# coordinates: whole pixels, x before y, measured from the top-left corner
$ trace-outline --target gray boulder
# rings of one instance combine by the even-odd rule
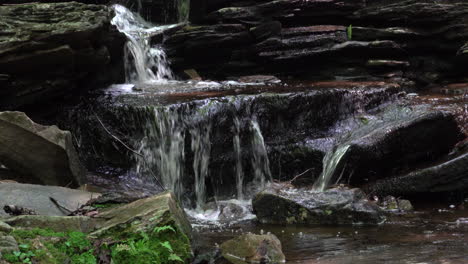
[[[61,130],[55,126],[43,126],[35,123],[22,112],[0,112],[0,162],[5,165],[11,170],[20,174],[31,177],[33,181],[44,184],[64,186],[77,185],[84,181],[85,171],[80,162],[72,141],[72,136],[70,132]]]
[[[359,189],[350,189],[346,187],[339,187],[327,190],[323,192],[318,192],[311,189],[298,189],[288,188],[280,184],[273,185],[256,195],[252,202],[254,212],[260,222],[267,224],[298,224],[321,225],[338,225],[361,224],[378,224],[385,221],[384,212],[375,204],[367,200],[365,194]]]

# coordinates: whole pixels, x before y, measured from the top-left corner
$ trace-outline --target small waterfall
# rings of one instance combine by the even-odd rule
[[[195,180],[195,185],[196,203],[197,209],[201,209],[205,203],[206,195],[206,180],[205,180],[208,175],[208,170],[211,148],[210,136],[211,130],[211,124],[205,125],[202,124],[196,128],[190,129],[191,139],[191,148],[194,154],[193,168],[194,172]]]
[[[133,13],[128,9],[123,6],[117,4],[112,6],[116,16],[111,20],[111,24],[116,26],[118,30],[126,35],[127,41],[125,48],[124,63],[125,63],[126,79],[127,83],[140,83],[155,82],[174,79],[174,75],[170,69],[167,57],[161,45],[151,45],[151,37],[162,33],[165,31],[178,25],[154,26],[144,20],[140,15]]]
[[[251,140],[252,148],[252,154],[253,156],[252,161],[252,165],[254,172],[254,181],[255,187],[259,189],[264,188],[267,182],[272,181],[268,156],[263,136],[258,123],[255,119],[251,121],[252,136]]]
[[[185,153],[185,135],[183,127],[183,121],[180,114],[176,110],[160,108],[154,109],[154,118],[146,123],[145,136],[140,143],[139,151],[144,157],[137,157],[137,172],[143,175],[151,174],[156,171],[162,182],[166,188],[172,190],[180,198],[183,192],[182,181],[184,169]]]
[[[342,159],[347,152],[351,145],[346,144],[344,145],[340,145],[335,149],[333,149],[327,152],[323,160],[323,170],[320,176],[317,180],[314,185],[314,189],[318,191],[323,191],[327,188],[335,173]]]
[[[242,165],[242,155],[241,151],[240,132],[240,122],[238,117],[236,116],[235,115],[233,120],[234,122],[233,130],[234,134],[233,139],[233,144],[235,160],[235,165],[236,183],[237,195],[237,199],[242,200],[244,199],[243,186],[243,181],[244,175]]]

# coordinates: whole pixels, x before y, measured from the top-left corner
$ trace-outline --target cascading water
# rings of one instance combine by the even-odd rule
[[[252,162],[252,166],[254,170],[254,183],[256,188],[260,189],[265,187],[266,182],[272,180],[269,161],[267,152],[263,136],[261,132],[259,124],[256,120],[251,120],[252,138],[251,142],[252,146],[253,156]]]
[[[155,171],[165,187],[173,191],[180,200],[183,190],[182,184],[183,172],[183,166],[185,159],[185,132],[183,126],[183,121],[182,116],[176,111],[171,109],[157,108],[154,111],[154,118],[146,120],[145,128],[144,132],[145,136],[140,143],[139,152],[143,156],[136,156],[137,164],[137,172],[141,175],[148,175]]]
[[[151,38],[156,35],[160,34],[169,29],[176,27],[177,25],[154,26],[147,22],[139,15],[132,12],[123,6],[117,4],[113,6],[115,17],[111,20],[111,24],[115,25],[119,31],[125,34],[127,38],[127,42],[125,48],[125,56],[124,60],[126,76],[126,82],[137,84],[152,82],[159,82],[174,79],[174,75],[171,70],[165,53],[161,45],[151,45]]]
[[[239,119],[236,115],[233,120],[234,123],[233,128],[234,135],[233,138],[233,144],[235,159],[235,165],[236,183],[237,195],[237,199],[242,200],[244,200],[243,181],[244,176],[243,172],[242,163],[242,158],[240,136],[240,121]]]
[[[201,126],[194,128],[190,130],[191,140],[191,147],[194,154],[193,168],[194,172],[195,180],[195,185],[196,203],[197,209],[201,209],[205,203],[206,195],[206,179],[208,175],[208,170],[211,148],[210,136],[211,130],[211,124]]]
[[[347,152],[351,145],[340,145],[335,149],[327,152],[323,160],[323,170],[320,176],[317,180],[314,185],[314,189],[318,191],[324,191],[329,185],[342,159]]]

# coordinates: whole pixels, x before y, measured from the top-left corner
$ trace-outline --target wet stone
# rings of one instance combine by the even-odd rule
[[[280,240],[274,234],[261,235],[249,234],[245,234],[231,240],[224,242],[221,246],[222,256],[231,263],[235,264],[258,263],[285,263],[285,257],[283,253]]]
[[[345,187],[338,187],[319,192],[312,189],[301,189],[285,188],[280,184],[274,184],[267,189],[257,194],[253,200],[253,209],[259,221],[266,224],[297,224],[324,225],[379,224],[385,221],[383,210],[377,205],[367,199],[365,194],[361,190],[356,188],[352,189]]]

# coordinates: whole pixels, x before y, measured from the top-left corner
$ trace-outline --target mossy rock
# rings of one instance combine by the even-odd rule
[[[269,234],[265,235],[245,234],[234,239],[224,242],[221,246],[222,255],[225,259],[234,264],[259,263],[285,263],[285,256],[282,251],[280,240],[275,235]]]

